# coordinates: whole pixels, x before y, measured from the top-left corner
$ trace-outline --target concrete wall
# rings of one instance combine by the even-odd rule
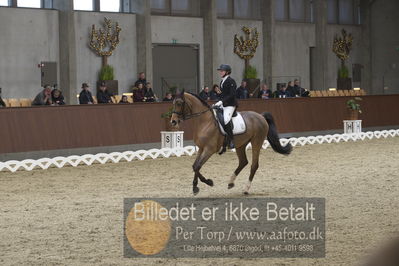
[[[364,42],[361,37],[362,35],[362,30],[361,26],[347,25],[333,25],[329,24],[327,27],[327,41],[329,50],[326,52],[328,53],[327,78],[326,84],[328,88],[334,87],[336,89],[337,85],[338,70],[341,64],[341,61],[332,50],[333,45],[333,41],[336,35],[341,36],[342,29],[346,30],[347,34],[352,34],[353,40],[352,49],[348,58],[345,63],[349,70],[349,76],[353,78],[352,75],[352,64],[359,64],[364,65],[363,59],[364,59],[362,55],[363,51],[362,42]],[[360,83],[353,83],[352,86],[355,87],[362,87],[361,81]],[[364,75],[368,75],[362,71],[362,82],[364,79]]]
[[[372,85],[373,93],[378,94],[386,94],[399,93],[399,36],[398,32],[399,22],[399,18],[398,14],[399,8],[399,1],[395,0],[376,0],[371,7],[371,61]]]
[[[273,90],[275,90],[277,81],[285,83],[296,78],[300,79],[302,87],[309,88],[310,84],[310,47],[315,47],[315,25],[307,23],[290,23],[281,22],[276,23],[275,34],[275,42],[273,48],[273,67],[274,77],[272,77]]]
[[[137,72],[136,57],[137,53],[136,38],[136,17],[134,14],[112,13],[86,12],[75,12],[74,15],[75,22],[76,44],[77,79],[76,92],[80,92],[82,82],[89,82],[92,86],[92,92],[96,92],[96,83],[98,79],[98,74],[101,68],[102,61],[101,57],[97,56],[88,46],[92,23],[95,24],[97,30],[102,27],[105,17],[119,23],[122,30],[120,33],[120,42],[114,51],[113,55],[108,58],[108,63],[114,67],[115,71],[115,78],[119,83],[119,93],[128,92],[137,78]]]
[[[204,55],[204,46],[203,23],[203,19],[201,18],[175,17],[167,16],[152,16],[151,19],[152,39],[152,43],[172,43],[174,38],[178,44],[195,44],[199,45],[199,61],[200,67],[199,71],[200,75],[199,79],[201,88],[204,84]]]
[[[245,20],[217,19],[217,38],[218,42],[217,47],[217,62],[231,65],[232,69],[232,76],[236,81],[238,86],[243,78],[243,74],[245,66],[244,60],[234,53],[234,35],[237,34],[237,36],[245,36],[242,30],[242,26],[246,26],[250,28],[257,28],[259,35],[259,44],[255,55],[250,61],[250,65],[256,67],[258,74],[258,78],[262,80],[264,79],[263,66],[263,50],[262,48],[263,44],[261,35],[262,33],[262,21]]]
[[[54,61],[58,63],[59,59],[58,39],[58,11],[50,10],[44,10],[0,7],[0,85],[3,89],[2,98],[34,98],[41,90],[41,72],[37,65],[42,61]]]

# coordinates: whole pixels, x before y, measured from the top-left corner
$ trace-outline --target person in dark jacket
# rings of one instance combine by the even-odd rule
[[[97,92],[97,100],[99,104],[105,104],[112,103],[112,94],[109,93],[106,86],[105,82],[101,82],[101,84],[99,90]]]
[[[295,97],[296,93],[296,90],[295,90],[293,81],[289,81],[288,84],[287,88],[286,86],[286,92],[288,96],[289,94],[289,97]]]
[[[143,102],[145,101],[144,94],[145,96],[144,91],[143,84],[141,83],[139,83],[137,88],[135,90],[134,88],[133,95],[133,101],[136,102]]]
[[[249,91],[247,87],[247,83],[244,79],[241,83],[241,86],[237,88],[236,93],[237,100],[238,99],[245,99],[249,98]]]
[[[205,86],[201,92],[200,91],[199,95],[203,100],[208,101],[206,100],[211,100],[211,92],[209,91],[209,87],[207,86]]]
[[[287,91],[287,87],[284,85],[282,85],[279,90],[278,90],[276,94],[277,98],[287,98],[291,97],[290,93]]]
[[[94,102],[91,92],[89,90],[89,85],[87,83],[83,83],[82,86],[82,91],[80,92],[79,99],[79,104],[93,104]]]
[[[2,90],[2,88],[0,88],[0,109],[2,107],[6,107],[6,105],[1,96]]]
[[[294,81],[294,85],[293,89],[294,87],[295,96],[292,97],[308,97],[309,95],[309,91],[308,91],[301,87],[298,79],[295,79]]]
[[[168,92],[165,94],[165,97],[163,99],[164,102],[173,101],[173,98],[172,93]]]
[[[134,85],[137,89],[139,83],[140,83],[144,84],[142,85],[145,86],[147,82],[146,79],[145,74],[144,72],[140,72],[138,76],[138,81],[137,79]]]
[[[64,96],[62,95],[62,91],[58,89],[54,89],[51,93],[52,97],[52,101],[54,105],[65,105]]]
[[[267,99],[272,98],[272,93],[270,89],[269,90],[267,84],[262,84],[261,89],[260,89],[257,97],[263,99]]]
[[[51,86],[49,85],[44,85],[44,89],[38,94],[36,96],[32,102],[32,105],[52,105],[51,88]]]
[[[151,84],[152,83],[148,82],[147,81],[146,86],[144,90],[144,95],[146,103],[147,102],[155,102],[156,100],[156,95],[155,95],[151,86]]]
[[[221,98],[221,91],[219,85],[215,84],[214,83],[212,90],[210,94],[211,96],[210,95],[211,100],[219,101]]]
[[[128,99],[129,98],[125,95],[124,94],[119,102],[119,104],[129,104]]]
[[[222,79],[220,84],[221,92],[221,100],[214,104],[215,107],[221,107],[223,110],[223,116],[222,123],[225,131],[227,135],[227,141],[225,141],[222,154],[227,145],[231,149],[235,148],[234,147],[233,137],[232,126],[230,122],[233,114],[237,106],[236,91],[237,88],[235,80],[230,77],[231,72],[232,70],[230,66],[226,64],[223,64],[217,69]]]

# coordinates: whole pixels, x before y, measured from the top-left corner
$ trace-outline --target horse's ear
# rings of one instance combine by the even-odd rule
[[[180,92],[179,94],[182,99],[184,99],[184,97],[185,89],[183,88]]]

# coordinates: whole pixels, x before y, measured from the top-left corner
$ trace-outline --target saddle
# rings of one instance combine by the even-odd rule
[[[244,120],[240,113],[235,110],[234,111],[232,118],[229,123],[231,123],[233,134],[234,135],[242,134],[245,133],[246,129],[246,125]],[[219,125],[219,129],[222,134],[222,135],[226,136],[226,133],[223,126],[224,124],[223,108],[218,108],[217,109],[213,109],[214,115]]]

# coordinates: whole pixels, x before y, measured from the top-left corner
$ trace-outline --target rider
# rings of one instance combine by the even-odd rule
[[[235,110],[237,106],[236,93],[236,84],[235,80],[230,77],[231,72],[232,70],[230,66],[226,64],[223,64],[217,69],[222,79],[220,84],[221,94],[221,100],[214,104],[214,106],[223,108],[223,118],[221,122],[226,133],[228,138],[228,144],[229,148],[232,149],[234,148],[232,127],[232,123],[229,123]],[[224,148],[227,144],[225,141]]]

